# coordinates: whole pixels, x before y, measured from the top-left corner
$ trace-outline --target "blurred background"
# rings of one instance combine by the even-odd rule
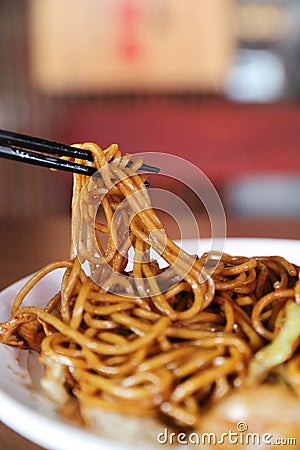
[[[229,236],[287,238],[300,239],[300,0],[11,0],[0,0],[0,128],[6,129],[70,144],[92,140],[104,147],[114,142],[118,143],[122,152],[167,152],[183,157],[198,166],[213,182],[224,204]],[[0,159],[0,289],[55,259],[68,257],[70,238],[70,203],[72,175]],[[171,179],[156,176],[151,178],[152,187],[161,187],[177,194],[191,207],[202,237],[211,236],[210,224],[203,206],[187,187]],[[182,230],[170,215],[161,213],[171,237],[193,237],[194,224],[178,206],[175,219],[183,224]],[[17,449],[31,450],[41,448],[21,438],[0,423],[0,447],[9,450]]]
[[[117,141],[122,152],[160,151],[178,155],[194,163],[211,179],[223,200],[227,216],[229,236],[247,236],[300,238],[300,2],[296,0],[104,0],[68,1],[54,0],[0,0],[0,127],[70,144],[93,140],[103,147]],[[30,270],[58,256],[65,256],[69,243],[69,219],[72,176],[14,162],[0,160],[0,220],[2,265],[6,270],[2,285]],[[203,236],[209,235],[209,226],[202,208],[188,190],[170,180],[155,178],[151,183],[174,191],[193,207]],[[177,237],[179,230],[171,219],[170,224],[172,237]],[[183,237],[190,237],[188,223]],[[12,267],[7,271],[8,258]]]

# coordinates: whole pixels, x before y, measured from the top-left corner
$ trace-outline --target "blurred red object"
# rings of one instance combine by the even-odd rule
[[[117,103],[106,101],[94,104],[85,103],[78,107],[69,107],[65,119],[63,140],[68,143],[94,141],[104,147],[113,142],[118,143],[122,152],[130,152],[153,151],[171,153],[187,159],[199,167],[215,184],[219,185],[239,176],[260,173],[300,173],[300,104],[241,105],[218,101],[190,100],[192,101],[162,100],[123,101]]]

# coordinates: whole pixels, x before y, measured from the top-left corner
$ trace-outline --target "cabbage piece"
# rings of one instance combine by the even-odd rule
[[[289,303],[286,308],[286,317],[283,326],[275,337],[273,341],[258,351],[250,362],[249,367],[249,377],[248,379],[250,384],[260,381],[269,370],[283,363],[291,357],[299,341],[300,333],[300,304],[296,303]]]

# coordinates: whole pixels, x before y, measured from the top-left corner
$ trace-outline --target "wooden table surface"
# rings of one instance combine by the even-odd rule
[[[0,252],[2,256],[0,262],[0,290],[22,277],[33,272],[45,264],[56,259],[68,257],[70,237],[70,227],[69,218],[65,216],[60,216],[47,219],[38,219],[26,222],[0,222]],[[232,217],[227,219],[228,236],[243,237],[262,237],[281,238],[300,239],[300,218],[272,219],[253,219]],[[42,448],[19,436],[0,422],[0,450],[37,450]],[[209,228],[206,222],[201,223],[201,216],[198,221],[202,237],[209,236]],[[170,221],[165,217],[166,224],[172,238],[178,237],[178,231]],[[186,223],[185,237],[191,237],[189,229],[190,225]]]

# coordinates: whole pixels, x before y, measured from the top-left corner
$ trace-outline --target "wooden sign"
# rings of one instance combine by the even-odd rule
[[[30,75],[33,83],[40,90],[49,94],[119,92],[130,91],[218,91],[231,60],[234,47],[234,39],[232,23],[234,0],[56,0],[31,0],[29,15],[30,45]]]

